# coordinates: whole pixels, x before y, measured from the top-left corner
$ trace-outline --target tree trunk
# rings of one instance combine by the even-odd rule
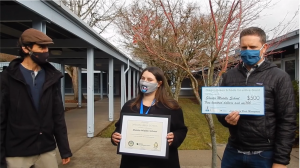
[[[217,149],[216,138],[214,125],[213,120],[212,114],[204,114],[206,119],[209,126],[211,138],[212,148],[212,168],[217,168]],[[202,105],[200,96],[199,95],[198,88],[198,83],[196,79],[192,76],[192,78],[190,75],[190,79],[192,83],[193,89],[193,91],[200,105],[200,114],[201,112],[201,105]]]
[[[167,82],[165,85],[166,89],[169,94],[169,96],[170,96],[177,101],[178,101],[180,91],[182,82],[182,76],[181,78],[182,74],[181,76],[178,72],[177,75],[179,77],[175,78],[176,80],[174,81],[170,78],[173,77],[166,74],[165,75],[167,79],[168,80],[172,81],[174,85],[175,82],[175,90],[173,93],[172,87],[174,86],[170,86]]]
[[[208,81],[207,86],[213,86],[213,82],[214,78],[213,80],[214,70],[214,63],[209,63],[211,64],[209,68],[208,75],[208,79],[207,83]]]
[[[72,82],[74,94],[74,100],[78,100],[78,69],[77,67],[73,67],[72,76]]]
[[[173,96],[173,94],[172,89],[168,83],[165,83],[166,91],[167,91],[169,96]]]
[[[73,100],[78,100],[78,67],[68,66],[66,64],[65,69],[72,80],[72,87],[74,92],[74,96]],[[86,99],[83,95],[82,93],[81,97],[82,95],[82,100],[85,100]]]
[[[212,114],[205,114],[205,117],[208,123],[210,130],[211,137],[212,147],[212,168],[217,168],[217,149],[216,138],[214,125],[213,120]]]
[[[175,89],[175,91],[173,95],[173,98],[177,101],[178,101],[179,95],[181,89],[182,79],[181,77],[177,77]]]

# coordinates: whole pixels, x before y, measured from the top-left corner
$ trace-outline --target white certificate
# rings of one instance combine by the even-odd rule
[[[122,114],[121,119],[121,132],[122,138],[118,146],[118,153],[121,154],[137,155],[141,156],[152,157],[168,158],[168,145],[166,137],[169,130],[170,125],[169,121],[171,116],[163,115],[151,115],[129,114]]]
[[[202,113],[219,114],[228,114],[233,111],[239,111],[241,115],[265,115],[265,110],[264,105],[265,107],[264,92],[264,87],[202,87],[202,110],[201,108]]]

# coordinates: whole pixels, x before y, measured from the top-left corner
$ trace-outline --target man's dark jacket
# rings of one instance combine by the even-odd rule
[[[252,151],[273,150],[274,152],[273,162],[286,165],[289,164],[290,158],[290,154],[295,137],[296,121],[296,110],[293,87],[289,75],[274,64],[267,61],[264,61],[261,65],[252,72],[248,78],[247,77],[245,68],[241,63],[237,68],[233,68],[223,75],[223,78],[221,86],[264,86],[265,108],[265,115],[261,116],[257,116],[241,115],[239,120],[236,126],[232,126],[225,121],[225,115],[217,115],[219,121],[225,126],[229,128],[230,136],[227,142],[232,146],[243,151]]]
[[[29,85],[27,85],[19,67],[22,60],[20,59],[16,59],[12,61],[7,69],[1,73],[1,111],[0,116],[1,121],[0,125],[1,131],[1,137],[0,141],[1,145],[1,167],[6,167],[5,157],[30,156],[41,154],[55,149],[57,144],[62,159],[72,156],[69,146],[67,134],[67,130],[64,115],[64,109],[63,107],[60,89],[60,79],[63,75],[49,63],[44,64],[42,67],[45,71],[46,75],[40,98],[39,107],[37,111],[34,105]]]

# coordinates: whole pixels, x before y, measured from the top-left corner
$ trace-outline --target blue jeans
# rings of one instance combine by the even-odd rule
[[[247,155],[242,153],[238,153],[237,149],[227,144],[227,145],[224,152],[221,164],[221,168],[272,168],[273,163],[272,159],[273,155],[273,151],[264,151],[258,154]]]

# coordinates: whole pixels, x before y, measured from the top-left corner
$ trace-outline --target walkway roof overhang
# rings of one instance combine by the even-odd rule
[[[87,48],[91,48],[94,49],[94,70],[108,71],[108,62],[110,58],[114,58],[114,70],[119,72],[121,65],[127,65],[129,59],[130,65],[132,69],[140,70],[142,67],[130,59],[123,53],[103,38],[94,30],[78,17],[67,7],[62,4],[61,0],[33,1],[15,0],[13,1],[0,1],[1,12],[0,17],[0,37],[1,41],[0,46],[0,52],[14,55],[18,55],[17,48],[17,41],[23,31],[32,27],[37,22],[45,22],[46,28],[46,34],[53,39],[55,45],[49,45],[50,56],[49,61],[58,63],[62,63],[66,65],[71,65],[86,68],[87,60]]]
[[[268,50],[269,51],[271,51],[281,49],[288,46],[298,44],[299,46],[299,29],[294,31],[293,31],[286,34],[278,37],[274,39],[267,41],[267,43],[276,43],[274,44],[278,43],[278,45],[271,46]]]

